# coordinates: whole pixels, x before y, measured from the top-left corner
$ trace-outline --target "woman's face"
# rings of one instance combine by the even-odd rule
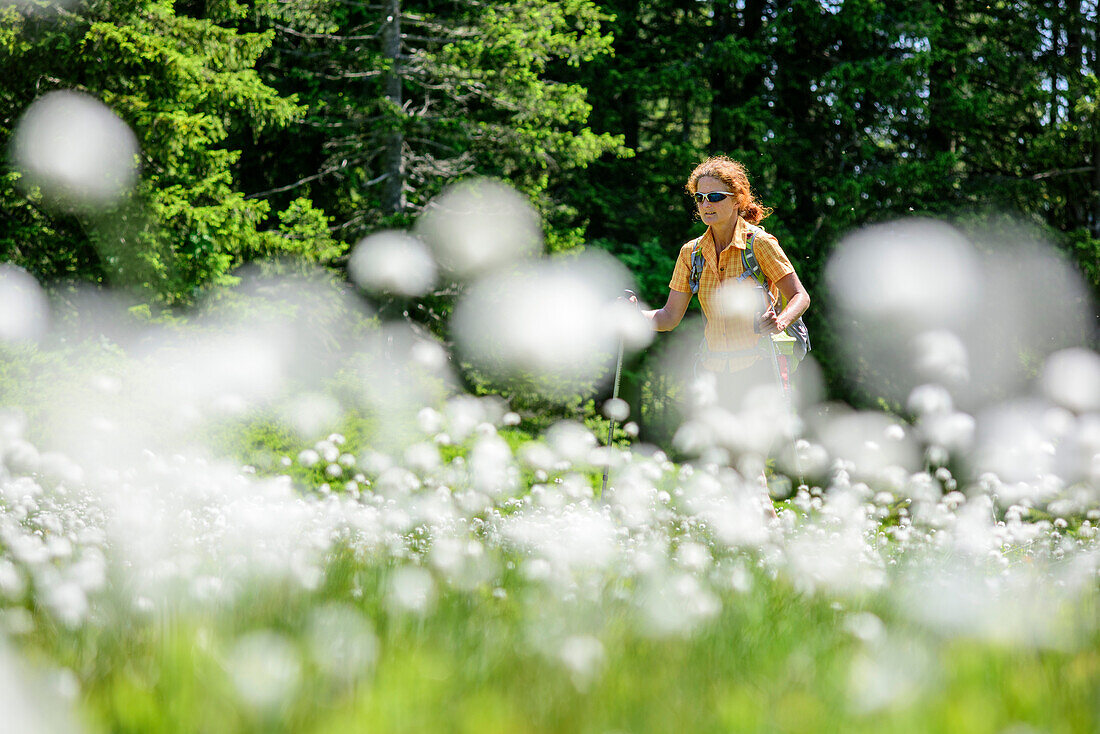
[[[721,225],[726,223],[735,224],[739,215],[739,210],[733,196],[727,196],[714,203],[706,199],[696,204],[702,222],[708,226]],[[696,193],[701,194],[706,194],[714,192],[729,192],[729,188],[724,182],[717,178],[709,176],[704,176],[699,178],[696,184]]]

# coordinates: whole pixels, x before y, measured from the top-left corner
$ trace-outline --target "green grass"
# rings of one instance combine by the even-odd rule
[[[936,733],[1002,734],[1030,732],[1096,734],[1100,729],[1100,587],[1094,579],[1063,613],[1075,618],[1077,634],[1061,647],[1038,648],[1023,640],[1007,644],[923,627],[903,612],[889,590],[849,596],[801,591],[782,573],[774,574],[758,553],[711,546],[717,563],[707,570],[721,610],[684,634],[653,632],[641,610],[640,576],[596,570],[595,589],[530,581],[521,571],[524,557],[517,551],[492,547],[498,568],[491,581],[462,590],[450,586],[433,570],[438,596],[425,614],[394,610],[390,588],[399,567],[426,567],[431,528],[409,532],[401,555],[348,543],[329,554],[317,588],[256,579],[225,602],[164,604],[152,612],[134,612],[129,590],[116,582],[94,598],[94,612],[75,629],[59,625],[31,588],[18,600],[0,600],[0,611],[24,608],[34,621],[28,630],[5,633],[19,654],[40,669],[66,668],[80,685],[73,704],[88,734],[337,734],[367,732],[569,733],[648,732]],[[288,474],[306,494],[327,481],[323,463],[313,467],[281,462],[324,438],[297,436],[270,411],[211,425],[205,438],[230,460],[254,466],[260,475]],[[343,679],[330,673],[309,632],[319,609],[348,610],[374,632],[378,656]],[[270,641],[270,665],[251,671],[248,682],[259,684],[288,660],[298,675],[267,707],[250,704],[241,682],[241,641]],[[570,415],[532,415],[498,431],[515,455],[555,420],[572,417],[604,441],[608,425],[589,401]],[[378,417],[349,411],[332,430],[345,438],[340,450],[359,455],[380,429]],[[679,516],[655,531],[672,549],[684,541],[707,543],[708,531]],[[597,664],[573,670],[561,659],[564,646],[577,641],[595,647]],[[862,639],[852,632],[853,615],[868,613],[882,620],[883,636]],[[444,466],[465,458],[477,437],[438,447]],[[718,577],[737,566],[747,569],[749,585],[738,592]],[[598,467],[576,466],[595,490],[601,479]],[[1029,553],[1006,550],[1012,564],[1032,563]],[[521,467],[521,489],[537,481],[530,467]],[[882,524],[897,525],[899,505],[893,504]],[[479,538],[474,512],[464,538]],[[674,491],[667,474],[656,485]],[[1071,535],[1081,527],[1080,517],[1067,528]],[[0,560],[10,551],[0,537]],[[1029,520],[1050,519],[1037,509]]]
[[[73,633],[43,622],[21,646],[32,657],[69,667],[84,684],[77,704],[90,731],[147,734],[297,732],[304,734],[449,731],[483,734],[525,732],[969,732],[995,734],[1023,725],[1052,734],[1095,732],[1100,718],[1100,639],[1093,637],[1071,651],[1012,648],[966,639],[941,638],[890,616],[875,597],[842,603],[800,592],[764,573],[753,573],[751,590],[724,594],[722,612],[687,637],[649,636],[628,604],[616,601],[608,588],[600,604],[568,603],[512,573],[503,574],[503,597],[485,586],[468,592],[445,591],[426,617],[389,612],[382,597],[390,569],[359,560],[349,551],[333,558],[321,587],[311,592],[267,585],[245,593],[231,606],[89,625]],[[925,651],[924,669],[882,709],[863,711],[852,674],[869,649],[845,628],[848,614],[869,609],[880,611],[892,637]],[[355,680],[339,681],[325,675],[312,657],[305,633],[311,611],[330,603],[349,605],[369,620],[378,637],[378,660]],[[300,684],[268,711],[251,711],[234,688],[229,661],[240,636],[261,629],[282,636],[301,662]],[[548,619],[593,636],[603,644],[604,663],[590,679],[576,678],[555,657],[556,647],[536,643]],[[906,674],[920,659],[899,654],[884,663]]]

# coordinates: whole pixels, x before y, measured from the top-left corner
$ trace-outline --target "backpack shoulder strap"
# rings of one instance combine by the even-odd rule
[[[689,277],[689,282],[692,294],[697,294],[702,272],[705,266],[705,259],[701,250],[701,240],[704,238],[701,236],[692,241],[691,266]]]
[[[754,247],[755,237],[755,233],[750,232],[748,236],[748,241],[746,246],[741,252],[741,256],[743,268],[743,273],[739,276],[738,280],[743,280],[751,277],[760,284],[766,287],[768,286],[767,279],[762,270],[755,256]]]

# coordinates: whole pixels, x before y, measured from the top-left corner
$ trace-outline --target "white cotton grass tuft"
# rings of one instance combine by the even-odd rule
[[[990,472],[1007,482],[1033,482],[1054,471],[1057,445],[1061,438],[1057,425],[1047,420],[1057,415],[1045,401],[1025,398],[1000,404],[977,415],[976,447],[971,459],[975,473]]]
[[[1080,277],[1051,247],[1021,222],[1005,225],[991,222],[966,234],[946,224],[924,219],[911,219],[865,228],[845,238],[827,265],[826,280],[841,313],[841,345],[867,388],[890,399],[904,400],[916,385],[933,381],[948,388],[961,408],[972,409],[1021,389],[1033,368],[1019,357],[1022,353],[1040,357],[1081,342],[1087,335],[1090,300]]]
[[[869,388],[896,399],[903,399],[915,385],[931,381],[964,384],[970,368],[966,344],[958,340],[956,330],[971,317],[981,298],[981,261],[968,239],[949,225],[925,219],[911,219],[864,228],[846,237],[827,264],[826,283],[841,312],[841,348],[851,361],[869,362],[871,369],[861,368],[861,378],[869,383]]]
[[[803,590],[841,595],[859,594],[884,588],[888,582],[884,561],[867,542],[867,535],[873,521],[855,490],[834,490],[827,497],[821,508],[823,521],[800,528],[788,537],[785,551],[787,564],[786,569],[797,587]]]
[[[1100,355],[1091,350],[1079,347],[1065,349],[1052,354],[1047,360],[1042,370],[1041,381],[1042,391],[1054,402],[1078,413],[1100,412]]]
[[[290,344],[283,346],[277,333],[248,329],[218,330],[207,337],[191,338],[187,345],[175,340],[166,341],[155,356],[155,368],[146,373],[150,393],[160,395],[163,401],[207,410],[221,400],[231,396],[240,398],[248,405],[277,394],[287,377]]]
[[[349,684],[368,676],[372,672],[379,653],[379,642],[369,619],[348,604],[329,603],[310,612],[305,636],[313,663],[328,676],[341,683]]]
[[[36,100],[24,113],[17,124],[12,140],[12,159],[24,178],[24,185],[39,187],[49,201],[64,208],[80,211],[102,210],[116,204],[137,180],[139,146],[133,132],[111,109],[97,99],[85,93],[64,90],[50,92]]]
[[[902,708],[921,698],[929,688],[937,684],[937,668],[934,657],[919,639],[888,636],[880,632],[869,639],[859,638],[865,643],[853,656],[848,675],[848,703],[853,710],[861,714],[870,714],[881,711]]]
[[[926,383],[913,388],[908,397],[906,405],[909,411],[919,418],[950,413],[953,409],[954,405],[950,392],[944,386],[933,383]]]
[[[544,564],[547,577],[558,583],[568,583],[571,579],[591,571],[605,569],[613,562],[619,549],[614,525],[608,514],[587,504],[575,503],[562,503],[560,509],[527,508],[498,520],[499,531],[508,546],[517,548]]]
[[[602,643],[596,638],[590,635],[573,635],[568,637],[562,642],[558,651],[558,658],[561,663],[569,672],[574,686],[580,691],[587,691],[592,684],[602,671],[606,663],[606,655]]]
[[[448,625],[454,604],[511,604],[538,653],[583,691],[593,688],[622,639],[639,634],[681,639],[706,634],[725,604],[751,602],[773,582],[813,594],[842,611],[850,600],[885,613],[847,616],[856,656],[850,675],[853,709],[870,713],[906,704],[906,690],[936,682],[921,671],[894,676],[889,666],[910,648],[897,640],[897,625],[914,630],[916,654],[944,638],[969,635],[1014,645],[1067,646],[1096,626],[1079,611],[1095,594],[1100,421],[1089,391],[1093,355],[1067,349],[1050,355],[1033,396],[972,413],[962,389],[981,372],[969,332],[923,317],[911,319],[899,348],[899,393],[914,422],[806,399],[795,422],[770,387],[748,391],[734,408],[720,404],[717,381],[689,379],[700,335],[697,321],[683,324],[663,352],[684,371],[675,378],[688,419],[675,434],[676,446],[698,460],[676,462],[645,442],[609,451],[589,425],[565,419],[513,452],[511,431],[525,406],[457,390],[444,346],[403,324],[376,321],[358,341],[340,339],[348,320],[363,315],[332,289],[247,277],[226,311],[211,300],[196,331],[176,340],[149,324],[126,335],[125,350],[139,363],[86,370],[87,420],[65,440],[38,445],[27,439],[41,428],[16,411],[0,410],[0,603],[33,604],[40,614],[0,614],[0,630],[22,636],[44,620],[67,635],[93,631],[114,613],[149,621],[175,609],[220,618],[271,592],[316,597],[335,552],[356,560],[348,599],[305,610],[294,632],[246,631],[222,659],[242,705],[259,722],[286,713],[310,673],[337,690],[369,684],[388,634],[380,640],[364,610],[380,610],[401,624]],[[590,284],[593,260],[526,262],[488,277],[486,289],[515,281],[539,287],[507,296],[531,300],[527,328],[562,351],[574,348],[555,329],[574,339],[600,333],[603,377],[610,377],[618,341],[638,309],[618,299],[624,280],[615,274],[580,293],[592,305],[572,312],[555,300],[554,285]],[[300,438],[253,468],[196,456],[186,444],[196,426],[269,415]],[[772,518],[758,477],[771,456],[779,470],[804,471],[810,481]],[[540,343],[520,332],[540,377],[548,377]],[[600,406],[608,419],[629,420],[631,406],[613,399]],[[53,450],[107,447],[82,464]],[[354,411],[370,417],[347,432],[332,433]],[[599,470],[609,464],[612,481],[597,498]],[[172,431],[141,433],[157,419]],[[958,579],[942,574],[943,558],[954,564]],[[318,357],[333,341],[340,360]],[[253,298],[263,303],[264,318],[253,318]],[[812,360],[796,375],[815,379]],[[116,302],[104,319],[124,313]]]
[[[77,734],[85,729],[74,715],[70,701],[71,697],[63,689],[62,681],[72,681],[71,671],[59,672],[51,676],[45,671],[34,668],[0,637],[0,711],[4,711],[4,734]]]
[[[390,293],[401,296],[414,297],[425,295],[435,284],[437,277],[437,268],[432,254],[425,243],[420,239],[398,231],[384,231],[366,237],[355,246],[348,263],[348,271],[353,281],[363,289],[373,293]]]
[[[469,454],[468,461],[472,487],[477,490],[493,498],[515,493],[519,488],[519,474],[511,449],[505,440],[495,432],[479,436],[476,440]]]
[[[828,452],[831,457],[850,463],[856,477],[871,481],[880,480],[885,472],[894,467],[900,467],[908,472],[915,471],[919,465],[921,456],[917,446],[909,432],[904,429],[898,421],[884,414],[871,411],[854,411],[838,406],[831,407],[809,421],[816,439]]]
[[[386,603],[392,613],[409,613],[420,616],[428,614],[434,606],[437,594],[436,585],[429,571],[415,566],[404,566],[395,570],[390,577],[387,590]]]
[[[945,329],[935,329],[919,333],[910,341],[911,361],[916,378],[945,385],[959,387],[967,385],[971,378],[969,351],[961,339],[952,331]]]
[[[1070,649],[1096,631],[1096,618],[1068,611],[1082,602],[1081,595],[1093,592],[1089,579],[1096,579],[1097,558],[1094,552],[1081,554],[1068,563],[1055,563],[1049,558],[1037,557],[1031,563],[1010,565],[1000,569],[982,557],[963,556],[956,554],[931,555],[909,564],[895,582],[891,598],[899,613],[938,635],[948,638],[959,637],[987,641],[1014,648]]]
[[[864,228],[848,236],[828,263],[826,274],[829,289],[843,310],[856,317],[897,324],[899,328],[912,331],[947,327],[973,310],[981,293],[974,288],[980,281],[980,262],[971,245],[960,232],[946,224],[924,219],[912,219]]]
[[[36,341],[46,334],[49,324],[49,304],[45,293],[35,278],[21,268],[10,264],[0,264],[0,343]]]
[[[596,436],[582,424],[574,421],[563,420],[555,423],[546,432],[545,437],[548,444],[553,450],[559,460],[566,464],[575,466],[585,463],[590,451],[598,442]]]
[[[728,281],[721,286],[718,292],[716,318],[727,319],[737,322],[750,322],[754,319],[756,314],[762,311],[764,306],[764,294],[761,288],[751,285],[745,281]]]
[[[126,568],[129,590],[147,599],[155,609],[169,604],[184,608],[229,602],[249,582],[283,583],[306,591],[316,587],[320,580],[320,563],[332,545],[338,517],[322,512],[319,497],[300,498],[287,478],[256,479],[227,465],[177,455],[169,458],[150,453],[144,465],[129,468],[129,482],[118,477],[95,483],[91,497],[102,518],[102,529],[109,542],[110,562]]]
[[[295,379],[303,389],[318,389],[333,373],[337,360],[343,353],[340,337],[374,315],[371,305],[353,293],[329,271],[311,266],[294,275],[270,275],[262,265],[249,265],[234,272],[239,284],[202,304],[200,323],[203,332],[231,338],[238,334],[262,341],[265,352],[278,356],[281,368],[287,377]]]
[[[337,424],[343,414],[343,407],[337,399],[324,393],[308,390],[294,394],[279,402],[277,412],[280,418],[300,436],[310,438],[320,434],[330,427]]]
[[[630,406],[626,401],[620,398],[613,398],[608,400],[603,404],[602,411],[605,416],[610,419],[619,422],[625,421],[629,416],[630,412]]]
[[[329,379],[340,356],[330,337],[344,332],[367,312],[343,289],[313,271],[297,277],[265,277],[256,268],[241,271],[239,285],[203,302],[186,330],[144,322],[126,315],[124,301],[85,291],[79,301],[82,312],[72,319],[66,316],[56,338],[73,342],[99,344],[102,324],[114,324],[109,338],[125,348],[126,356],[104,361],[96,349],[76,350],[65,358],[71,366],[87,360],[89,380],[67,380],[58,385],[61,395],[48,406],[52,439],[89,471],[104,467],[117,469],[139,460],[144,450],[169,453],[191,445],[212,420],[236,419],[267,408],[305,436],[328,429],[335,413],[344,409],[325,397],[330,391]],[[214,454],[222,447],[210,446]]]
[[[1033,360],[1041,360],[1063,349],[1081,345],[1090,336],[1095,309],[1080,273],[1048,242],[1026,225],[1015,223],[1003,229],[992,228],[976,233],[975,240],[984,252],[982,298],[981,306],[968,322],[969,330],[962,335],[970,350],[974,378],[971,382],[978,398],[987,401],[1025,390],[1035,370]]]
[[[238,640],[228,655],[227,667],[233,684],[243,703],[255,712],[265,715],[272,715],[282,709],[290,706],[301,682],[302,670],[301,660],[296,646],[282,635],[270,630],[260,630],[248,633]]]
[[[87,618],[90,608],[86,592],[77,583],[67,580],[57,579],[42,591],[42,601],[44,605],[62,625],[71,629],[77,628]]]
[[[489,275],[494,270],[537,255],[541,251],[542,237],[538,216],[531,205],[514,189],[502,183],[486,179],[473,179],[453,186],[432,202],[417,222],[416,232],[430,247],[440,267],[449,275],[462,279],[470,279]]]
[[[452,322],[457,343],[462,354],[481,368],[502,379],[537,377],[535,388],[551,396],[572,391],[574,381],[591,381],[613,370],[619,339],[616,299],[630,279],[623,267],[609,257],[589,252],[575,258],[557,258],[505,273],[494,274],[479,280],[457,304]]]
[[[378,425],[375,435],[377,446],[384,450],[400,450],[416,436],[421,434],[420,412],[423,407],[440,404],[454,380],[449,361],[439,356],[443,348],[430,336],[416,333],[405,322],[385,322],[379,330],[367,335],[355,346],[352,359],[359,378],[357,396],[364,407],[386,419]]]
[[[630,354],[648,346],[654,339],[654,332],[651,321],[642,316],[641,311],[642,306],[621,298],[606,308],[604,316],[608,319],[616,336],[621,339],[625,350]]]
[[[652,575],[645,579],[636,600],[640,607],[643,630],[655,637],[688,637],[721,611],[721,603],[713,590],[696,575],[681,572],[664,575]]]

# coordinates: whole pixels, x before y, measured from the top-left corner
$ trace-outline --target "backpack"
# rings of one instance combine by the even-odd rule
[[[756,233],[750,232],[747,245],[741,252],[743,272],[738,278],[739,281],[752,277],[767,291],[769,284],[755,256],[754,247]],[[803,320],[800,316],[796,321],[789,325],[784,334],[794,340],[792,355],[796,363],[803,359],[811,347],[808,330]],[[705,260],[700,247],[702,235],[693,242],[691,267],[689,275],[689,282],[692,294],[697,294],[701,275],[705,265]],[[773,339],[778,336],[773,334]]]

